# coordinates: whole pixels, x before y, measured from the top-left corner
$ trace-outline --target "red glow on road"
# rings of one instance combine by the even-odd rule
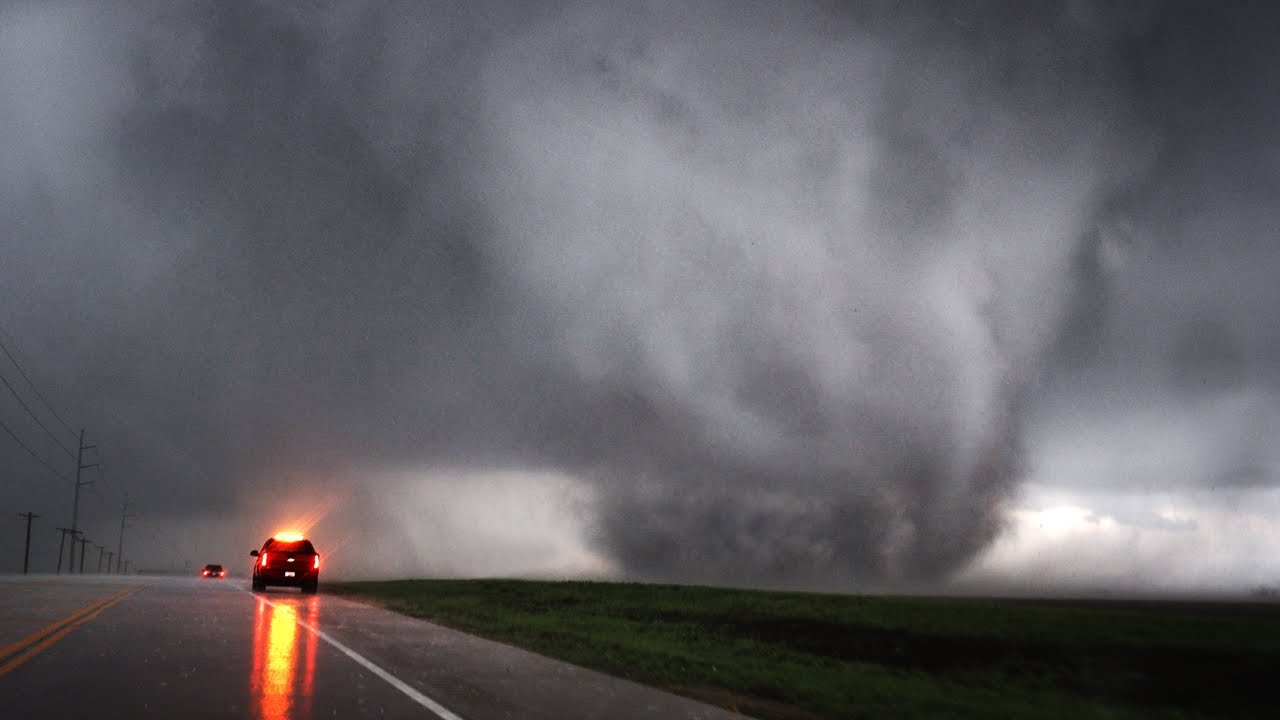
[[[305,615],[304,623],[317,628],[319,617],[319,600],[300,601],[293,600],[270,604],[259,598],[254,627],[252,671],[250,681],[251,696],[261,720],[291,720],[310,717],[314,683],[317,643],[316,635],[298,625],[300,613]]]

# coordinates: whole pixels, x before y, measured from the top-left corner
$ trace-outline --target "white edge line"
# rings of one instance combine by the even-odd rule
[[[278,609],[286,609],[293,617],[296,624],[312,633],[341,652],[372,673],[383,680],[420,705],[426,708],[444,720],[463,720],[462,718],[431,698],[427,696],[329,635],[303,621],[291,606],[280,605],[259,595],[249,593],[256,599]]]

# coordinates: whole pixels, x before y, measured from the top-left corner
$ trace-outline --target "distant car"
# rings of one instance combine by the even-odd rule
[[[311,542],[304,537],[294,534],[279,534],[266,540],[260,550],[251,550],[250,555],[256,557],[252,573],[252,591],[259,592],[265,590],[267,586],[298,586],[304,594],[317,593],[320,563],[319,556]]]
[[[205,566],[201,572],[202,577],[213,578],[221,578],[226,576],[226,571],[221,565],[215,564],[210,564]]]

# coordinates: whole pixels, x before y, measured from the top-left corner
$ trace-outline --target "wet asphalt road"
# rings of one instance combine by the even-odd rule
[[[249,594],[246,581],[233,579],[0,576],[0,715],[7,719],[66,718],[260,718],[264,720],[303,720],[309,718],[434,718],[480,720],[495,718],[674,718],[718,720],[743,716],[392,613],[330,596],[304,596],[292,589]]]

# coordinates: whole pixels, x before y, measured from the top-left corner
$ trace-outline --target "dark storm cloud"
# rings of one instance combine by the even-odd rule
[[[1018,476],[1018,408],[1075,291],[1071,265],[1086,234],[1096,233],[1093,208],[1146,159],[1121,87],[1095,64],[1096,35],[1058,36],[1073,27],[1071,17],[990,18],[997,25],[974,34],[940,18],[907,14],[867,21],[845,18],[844,33],[823,37],[819,17],[718,17],[706,10],[641,18],[621,27],[586,11],[502,49],[504,74],[487,77],[501,157],[521,183],[487,180],[501,190],[499,237],[534,295],[560,306],[551,323],[581,375],[602,386],[625,388],[656,416],[606,433],[570,433],[592,444],[605,493],[599,538],[628,571],[646,576],[835,584],[895,578],[935,578],[962,564],[999,531],[999,505]],[[589,424],[604,429],[627,417],[589,403]],[[617,448],[637,450],[619,473]]]
[[[1206,211],[1196,203],[1227,196],[1268,111],[1234,67],[1268,72],[1247,21],[1171,4],[869,4],[549,6],[535,11],[508,4],[337,3],[292,9],[264,3],[132,4],[129,12],[68,3],[6,6],[3,115],[6,319],[63,401],[100,434],[114,474],[161,517],[236,513],[246,496],[336,492],[363,538],[376,521],[379,473],[436,467],[555,469],[587,480],[599,491],[592,539],[628,576],[818,586],[941,578],[965,564],[1000,531],[1002,506],[1026,465],[1021,446],[1031,392],[1057,368],[1086,377],[1123,352],[1116,338],[1157,313],[1159,292],[1125,293],[1164,272],[1191,278],[1201,242],[1182,233],[1140,242]],[[1215,310],[1169,332],[1145,330],[1168,378],[1238,377],[1265,348],[1249,347]],[[1270,293],[1254,284],[1230,309],[1238,318]],[[1218,237],[1226,257],[1241,239]],[[1213,159],[1192,154],[1221,140]]]
[[[1259,3],[1244,3],[1227,11],[1200,3],[1160,5],[1148,26],[1127,48],[1126,78],[1140,118],[1160,140],[1149,167],[1135,182],[1114,191],[1094,253],[1082,259],[1097,290],[1079,315],[1090,332],[1064,335],[1063,349],[1086,350],[1087,361],[1052,381],[1043,403],[1044,436],[1078,427],[1082,416],[1126,439],[1127,445],[1103,440],[1112,455],[1079,483],[1148,490],[1162,486],[1217,488],[1241,484],[1261,491],[1280,483],[1275,456],[1266,440],[1275,433],[1276,352],[1280,342],[1272,309],[1280,299],[1273,278],[1280,269],[1277,241],[1275,150],[1280,109],[1261,89],[1274,80],[1274,55],[1260,29],[1275,24],[1274,9]]]

